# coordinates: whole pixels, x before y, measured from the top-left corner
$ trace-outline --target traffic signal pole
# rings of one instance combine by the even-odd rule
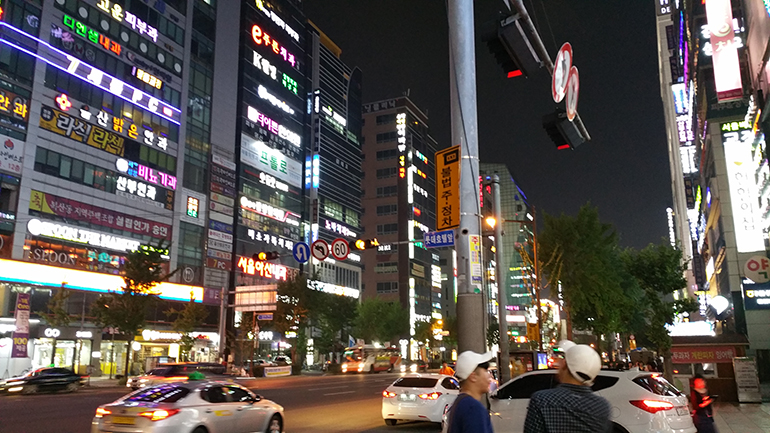
[[[478,185],[478,175],[479,171],[476,78],[474,17],[473,0],[448,0],[449,47],[450,61],[450,104],[451,108],[452,144],[461,146],[460,180],[460,224],[456,234],[456,248],[458,272],[457,316],[458,324],[458,349],[460,353],[469,350],[481,353],[486,352],[485,324],[488,320],[481,290],[481,266],[475,267],[471,253],[471,245],[480,244],[480,211]]]
[[[494,229],[495,235],[495,244],[496,278],[498,293],[497,298],[498,306],[499,338],[500,362],[498,367],[500,374],[500,383],[506,383],[510,378],[510,352],[509,347],[510,339],[508,335],[507,318],[507,290],[508,282],[506,275],[508,264],[504,263],[503,254],[502,228],[504,219],[502,213],[500,193],[499,176],[495,173],[492,178],[492,187],[494,206],[493,204],[496,223]]]

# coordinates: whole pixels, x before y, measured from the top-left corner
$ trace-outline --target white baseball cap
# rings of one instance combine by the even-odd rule
[[[599,355],[594,349],[587,345],[579,344],[568,349],[565,353],[565,359],[569,372],[575,379],[579,380],[584,384],[589,386],[593,384],[593,380],[597,376],[601,369],[601,359]]]
[[[565,339],[564,340],[560,340],[557,344],[558,348],[562,351],[565,352],[572,347],[573,347],[577,344],[573,342],[573,341]]]
[[[482,354],[470,351],[465,351],[458,356],[456,364],[455,375],[459,380],[466,380],[476,369],[479,365],[488,363],[496,357],[492,351]]]

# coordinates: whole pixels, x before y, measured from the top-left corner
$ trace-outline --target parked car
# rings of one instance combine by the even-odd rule
[[[278,356],[273,359],[273,363],[278,366],[284,366],[291,365],[292,363],[291,358],[286,356]]]
[[[444,413],[452,404],[459,393],[459,384],[457,379],[451,376],[435,374],[408,374],[395,380],[382,394],[382,417],[387,425],[395,425],[398,420],[426,421],[438,423],[442,423]]]
[[[611,420],[614,433],[646,433],[652,431],[664,431],[680,433],[695,433],[696,429],[693,424],[690,414],[687,397],[657,373],[633,371],[618,371],[602,370],[595,380],[592,388],[595,392],[608,400],[612,406]],[[539,370],[523,374],[509,381],[492,394],[489,400],[491,417],[494,431],[498,433],[522,433],[531,394],[537,391],[558,386],[557,370]]]
[[[91,433],[120,432],[217,432],[240,433],[255,432],[282,433],[284,424],[284,410],[282,406],[253,393],[247,389],[236,384],[212,381],[187,381],[156,385],[133,392],[111,403],[99,406],[92,421]]]
[[[30,372],[21,377],[11,378],[4,381],[0,382],[0,393],[10,393],[33,394],[40,392],[63,391],[70,392],[74,392],[84,385],[87,377],[79,375],[68,369],[64,368],[41,368]]]
[[[188,376],[193,372],[197,371],[212,379],[225,380],[230,377],[225,375],[226,371],[226,367],[220,364],[214,363],[177,363],[159,364],[159,366],[142,375],[128,378],[126,386],[135,390],[161,383],[175,382],[187,380]]]

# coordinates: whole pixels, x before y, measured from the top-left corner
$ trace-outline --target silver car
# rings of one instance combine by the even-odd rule
[[[91,433],[111,432],[116,433],[236,433],[256,432],[282,433],[284,423],[284,407],[253,393],[244,387],[231,383],[211,381],[187,381],[162,384],[145,388],[129,394],[111,403],[99,406],[92,421]]]

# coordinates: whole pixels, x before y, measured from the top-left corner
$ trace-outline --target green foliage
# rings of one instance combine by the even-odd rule
[[[324,354],[341,351],[347,346],[347,340],[348,330],[352,327],[357,313],[358,300],[354,298],[321,292],[317,295],[316,304],[312,306],[313,313],[310,315],[316,318],[315,323],[316,327],[320,329],[321,333],[320,337],[313,338],[315,347],[320,353]]]
[[[181,333],[182,337],[180,341],[180,357],[183,360],[189,360],[189,354],[195,344],[195,339],[192,333],[196,328],[200,327],[208,316],[208,310],[203,305],[196,303],[192,300],[185,304],[184,308],[178,310],[172,307],[164,312],[169,317],[176,316],[172,326],[174,330]]]
[[[255,343],[259,337],[254,333],[255,327],[254,316],[253,312],[243,312],[240,320],[236,325],[234,332],[228,330],[227,335],[226,343],[230,351],[233,355],[233,363],[238,366],[244,365],[244,361],[255,359],[254,352]]]
[[[376,341],[395,343],[397,339],[408,334],[409,330],[409,312],[398,303],[384,301],[378,297],[363,301],[359,306],[358,315],[355,322],[356,335],[368,342]]]
[[[301,366],[307,352],[307,338],[305,331],[311,319],[317,313],[313,309],[322,292],[310,289],[306,275],[298,275],[290,279],[280,282],[277,287],[277,300],[276,311],[274,315],[273,328],[284,335],[288,332],[294,332],[296,337],[286,339],[292,344],[291,350],[292,364]]]
[[[51,326],[56,327],[66,327],[72,321],[67,308],[67,300],[72,294],[63,284],[62,287],[56,290],[56,292],[49,300],[47,304],[47,313],[40,313],[41,317]]]
[[[491,320],[486,333],[486,337],[488,348],[499,344],[500,338],[499,323],[495,317]]]
[[[445,347],[449,350],[454,347],[456,348],[457,344],[457,337],[458,333],[457,322],[457,316],[449,316],[443,318],[443,329],[449,332],[449,335],[443,337],[443,343]]]

